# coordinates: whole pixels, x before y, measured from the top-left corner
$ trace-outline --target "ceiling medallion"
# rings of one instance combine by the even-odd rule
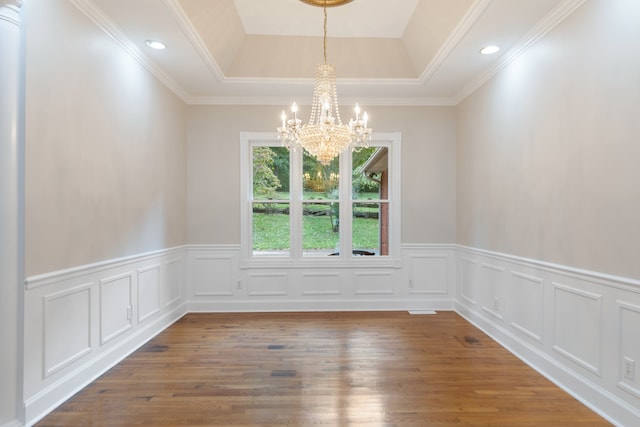
[[[354,0],[325,0],[311,0],[300,0],[300,1],[309,5],[321,7],[331,7],[340,6],[351,2]]]
[[[359,105],[355,105],[355,119],[351,119],[348,124],[343,124],[340,117],[336,85],[336,76],[334,64],[327,64],[327,9],[324,7],[323,63],[318,66],[315,73],[315,81],[309,122],[305,125],[297,116],[298,108],[295,101],[291,107],[292,117],[288,118],[284,110],[281,117],[282,123],[277,129],[279,138],[284,146],[293,151],[301,149],[306,153],[318,159],[321,164],[327,165],[336,157],[348,149],[357,150],[363,147],[367,147],[373,130],[368,127],[368,117],[366,112],[360,115],[361,111]],[[330,0],[300,0],[306,3],[322,3],[325,7]],[[347,3],[336,0],[332,3]]]

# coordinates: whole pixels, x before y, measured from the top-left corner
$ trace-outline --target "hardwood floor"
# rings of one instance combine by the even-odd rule
[[[40,421],[36,426],[214,426],[321,425],[336,426],[359,425],[382,426],[485,426],[534,427],[605,426],[610,424],[554,385],[453,312],[440,312],[435,315],[411,315],[405,312],[341,312],[334,313],[188,314]]]

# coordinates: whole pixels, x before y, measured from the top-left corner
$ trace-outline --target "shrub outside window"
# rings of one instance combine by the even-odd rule
[[[320,259],[331,263],[364,259],[397,259],[400,234],[399,220],[400,194],[399,148],[400,134],[383,134],[373,139],[369,147],[345,153],[325,166],[315,159],[299,151],[292,152],[281,146],[275,135],[268,133],[242,133],[242,175],[241,179],[244,195],[242,214],[242,259],[248,262],[255,260],[294,260],[315,262]]]

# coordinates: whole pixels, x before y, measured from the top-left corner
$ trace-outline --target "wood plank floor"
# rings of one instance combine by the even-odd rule
[[[318,425],[337,426],[358,425],[381,426],[485,426],[534,427],[606,426],[611,425],[547,380],[453,312],[441,312],[435,315],[411,315],[405,312],[341,312],[333,313],[188,314],[40,421],[36,426],[221,426]]]

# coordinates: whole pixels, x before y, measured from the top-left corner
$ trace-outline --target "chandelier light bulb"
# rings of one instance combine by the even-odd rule
[[[355,107],[356,117],[351,119],[347,125],[342,123],[337,96],[335,66],[326,62],[327,26],[326,2],[324,4],[324,62],[316,68],[310,118],[308,124],[302,124],[301,120],[297,118],[297,106],[294,102],[291,108],[293,118],[287,119],[286,115],[282,115],[282,127],[277,128],[279,139],[284,146],[293,151],[302,149],[308,154],[318,159],[321,164],[327,165],[336,157],[347,150],[357,150],[363,147],[367,147],[373,130],[367,127],[368,116],[365,112],[361,119],[361,110],[358,103]]]

